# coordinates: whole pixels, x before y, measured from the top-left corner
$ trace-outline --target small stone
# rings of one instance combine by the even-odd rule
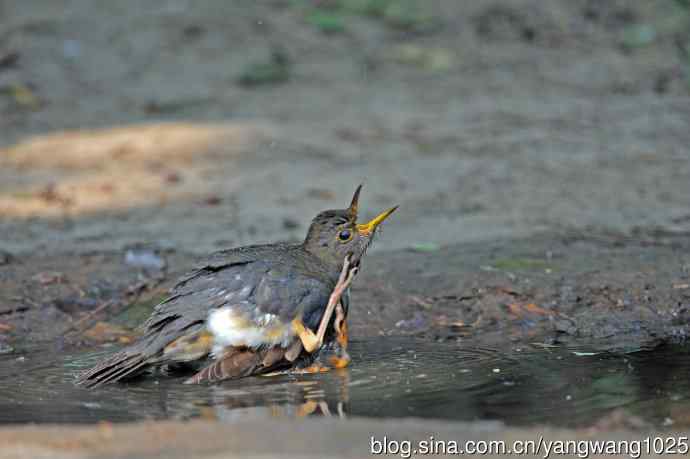
[[[289,230],[294,230],[299,228],[300,226],[299,222],[293,218],[289,217],[285,217],[282,222],[283,228]]]
[[[182,178],[180,174],[176,172],[170,172],[166,174],[165,173],[164,178],[165,182],[172,184],[176,184],[181,182]]]
[[[7,354],[14,352],[14,348],[6,343],[0,342],[0,355]]]
[[[208,196],[204,201],[204,204],[210,206],[217,206],[221,204],[222,202],[222,198],[219,198],[221,197],[214,195],[210,195],[212,196]]]
[[[12,255],[8,252],[2,251],[0,251],[0,266],[6,265],[10,264],[14,260]]]
[[[126,250],[124,264],[135,267],[150,270],[155,270],[160,271],[166,268],[167,264],[164,258],[159,255],[155,249],[145,248],[133,248]]]

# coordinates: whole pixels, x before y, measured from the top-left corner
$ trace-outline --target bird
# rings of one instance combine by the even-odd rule
[[[176,282],[165,299],[157,305],[142,326],[143,332],[137,341],[78,375],[75,384],[89,388],[126,380],[158,368],[192,367],[198,370],[186,383],[213,383],[224,380],[286,371],[313,372],[345,367],[351,362],[346,350],[348,341],[346,319],[350,301],[349,288],[359,269],[362,259],[371,245],[381,225],[399,206],[394,206],[365,223],[357,223],[359,200],[362,185],[358,185],[348,208],[322,211],[312,221],[302,243],[279,243],[244,246],[215,252]]]

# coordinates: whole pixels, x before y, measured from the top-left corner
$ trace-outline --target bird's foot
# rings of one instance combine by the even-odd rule
[[[350,260],[349,255],[344,261],[343,267],[337,283],[329,299],[326,309],[322,318],[316,335],[317,339],[318,348],[322,346],[326,330],[336,306],[341,302],[341,298],[354,279],[358,272],[359,267],[350,268]],[[341,307],[341,315],[344,321],[344,312]],[[305,350],[307,347],[305,344]]]
[[[320,356],[314,361],[306,367],[296,368],[290,370],[290,374],[307,374],[324,373],[333,370],[346,368],[349,364],[351,360],[350,356],[343,349],[338,349],[336,350],[331,350],[325,355]]]
[[[342,303],[339,303],[336,309],[336,317],[334,323],[334,327],[336,334],[336,340],[343,350],[346,350],[348,345],[348,327],[346,322],[346,318]]]
[[[293,330],[300,340],[304,349],[309,353],[312,353],[318,349],[321,345],[316,334],[310,329],[306,327],[300,319],[294,319],[292,322],[292,326]]]
[[[346,353],[336,356],[330,356],[329,360],[333,368],[337,369],[346,368],[349,364],[351,360],[350,356]]]
[[[295,374],[310,374],[323,373],[327,372],[331,370],[331,368],[323,365],[317,362],[303,368],[297,368],[293,369],[290,373]]]

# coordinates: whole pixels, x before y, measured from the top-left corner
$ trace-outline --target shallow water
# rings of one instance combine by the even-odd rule
[[[526,348],[505,353],[413,339],[383,337],[351,343],[352,364],[349,369],[316,375],[262,377],[231,381],[215,386],[191,386],[182,384],[184,378],[159,376],[141,379],[133,383],[88,390],[73,386],[74,375],[93,364],[107,353],[102,351],[72,355],[33,353],[0,356],[0,423],[125,421],[145,419],[181,419],[201,417],[229,420],[251,417],[298,416],[311,415],[440,418],[458,420],[501,420],[511,425],[534,425],[579,426],[590,425],[616,407],[623,407],[660,427],[674,417],[674,409],[690,404],[690,348],[666,347],[658,350],[624,355],[578,355],[571,349],[542,349]]]

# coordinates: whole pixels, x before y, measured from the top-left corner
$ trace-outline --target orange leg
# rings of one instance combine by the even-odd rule
[[[346,367],[350,364],[351,359],[347,352],[348,340],[348,330],[344,311],[340,303],[335,310],[336,316],[334,323],[334,327],[336,334],[336,339],[333,345],[322,351],[323,353],[312,363],[308,367],[294,369],[289,372],[294,374],[310,374],[327,372],[333,369],[341,369]]]
[[[299,318],[292,320],[292,328],[295,334],[298,335],[304,348],[308,353],[312,353],[320,349],[323,344],[325,334],[332,315],[342,296],[349,286],[358,272],[358,268],[349,269],[349,257],[345,259],[341,273],[334,289],[329,298],[329,300],[321,320],[318,330],[316,334],[304,325]]]
[[[358,272],[358,268],[356,267],[351,270],[349,269],[350,261],[349,257],[347,257],[344,262],[342,270],[338,280],[329,300],[316,335],[319,349],[323,343],[323,341],[327,327],[334,310],[340,301],[342,296],[349,286]]]
[[[348,327],[345,318],[345,314],[341,303],[336,309],[336,318],[334,323],[334,327],[336,332],[336,339],[339,346],[339,354],[331,357],[330,362],[334,368],[344,368],[348,366],[351,360],[350,356],[347,352],[348,342]]]

